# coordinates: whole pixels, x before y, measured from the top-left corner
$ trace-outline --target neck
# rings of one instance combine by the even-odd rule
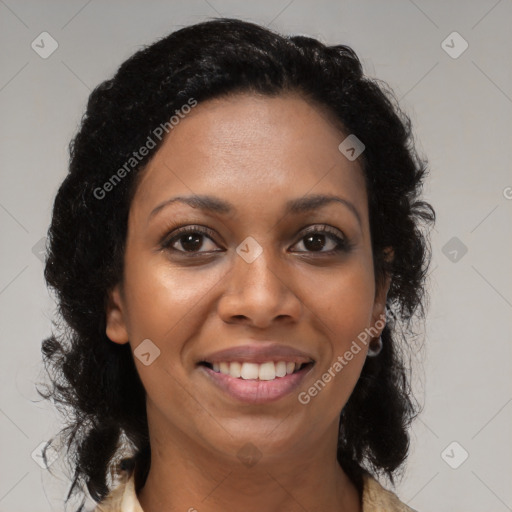
[[[361,512],[361,498],[356,487],[337,462],[336,455],[337,431],[335,436],[324,436],[322,444],[309,447],[301,446],[300,453],[284,457],[262,456],[257,460],[243,462],[237,457],[229,457],[194,443],[183,433],[173,431],[172,442],[168,442],[169,436],[159,436],[155,429],[151,435],[151,466],[143,488],[138,492],[138,498],[144,512],[178,511],[201,512],[232,511],[243,510],[247,512],[276,512],[284,510],[295,512],[330,510],[344,512]]]

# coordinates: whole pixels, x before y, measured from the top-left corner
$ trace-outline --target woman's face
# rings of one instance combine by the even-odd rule
[[[124,282],[112,290],[107,315],[107,336],[116,343],[130,343],[139,375],[146,391],[150,434],[159,442],[174,439],[218,456],[235,457],[252,445],[271,460],[275,456],[303,453],[327,439],[336,439],[339,416],[360,375],[368,347],[363,346],[339,372],[333,366],[364,330],[373,326],[383,313],[389,280],[381,291],[375,289],[366,189],[359,160],[350,161],[337,148],[345,137],[318,108],[297,96],[265,97],[245,94],[205,102],[192,109],[173,129],[148,165],[131,204],[126,245]],[[330,369],[332,379],[320,386],[307,402],[305,394]],[[300,372],[281,376],[285,370],[310,361]],[[191,232],[178,233],[179,226]],[[328,201],[319,196],[340,199]]]

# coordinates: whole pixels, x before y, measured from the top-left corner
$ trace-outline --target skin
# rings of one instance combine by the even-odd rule
[[[347,160],[337,148],[346,136],[321,107],[292,94],[273,97],[240,94],[201,103],[174,127],[145,170],[130,207],[126,245],[124,281],[111,290],[107,313],[107,336],[117,344],[130,343],[132,350],[148,338],[160,349],[160,354],[148,367],[134,357],[146,394],[152,461],[148,478],[138,497],[145,512],[197,510],[201,512],[243,510],[251,512],[343,510],[353,512],[361,510],[360,496],[336,459],[338,418],[358,379],[367,354],[366,346],[306,406],[297,401],[298,392],[306,390],[346,351],[361,332],[374,325],[383,313],[390,280],[380,289],[376,289],[369,226],[367,194],[360,162]],[[200,357],[220,349],[268,339],[306,351],[316,362],[300,389],[274,402],[257,405],[241,403],[214,387],[196,365]],[[168,205],[148,221],[151,211],[160,203],[177,195],[210,194],[234,204],[237,214],[210,213],[179,202]],[[286,201],[313,194],[334,194],[351,202],[360,216],[361,223],[347,206],[335,202],[302,214],[283,214]],[[178,237],[167,250],[161,246],[173,232],[172,221],[182,226],[208,226],[214,236],[195,234],[195,246]],[[320,233],[319,247],[302,232],[311,225],[333,227],[337,235],[351,242],[351,249],[330,253],[338,241]],[[250,235],[264,250],[252,263],[247,263],[235,250]],[[243,464],[236,454],[248,442],[258,448],[261,458],[252,468]]]

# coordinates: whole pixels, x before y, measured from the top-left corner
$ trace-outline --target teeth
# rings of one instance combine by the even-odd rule
[[[244,379],[257,379],[258,377],[259,369],[259,365],[258,364],[250,363],[243,363],[241,369],[241,378]]]
[[[277,362],[269,361],[260,364],[245,362],[221,362],[212,364],[214,371],[236,378],[266,380],[273,380],[293,373],[300,368],[301,363],[279,361]]]
[[[268,362],[260,365],[259,366],[259,375],[258,373],[259,380],[274,380],[276,377],[275,364],[272,362]]]
[[[237,362],[231,362],[229,365],[229,375],[232,377],[236,378],[240,378],[241,376],[241,370],[242,366],[241,363]]]
[[[287,366],[286,362],[282,361],[280,361],[275,364],[275,373],[277,377],[284,377],[287,373]]]

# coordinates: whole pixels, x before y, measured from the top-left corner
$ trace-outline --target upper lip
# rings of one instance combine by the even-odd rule
[[[313,362],[315,361],[309,354],[292,347],[272,342],[259,342],[252,344],[247,344],[229,348],[212,353],[201,358],[199,362],[217,363],[224,362],[249,362],[259,364],[270,361],[282,361],[300,363],[298,364]]]

